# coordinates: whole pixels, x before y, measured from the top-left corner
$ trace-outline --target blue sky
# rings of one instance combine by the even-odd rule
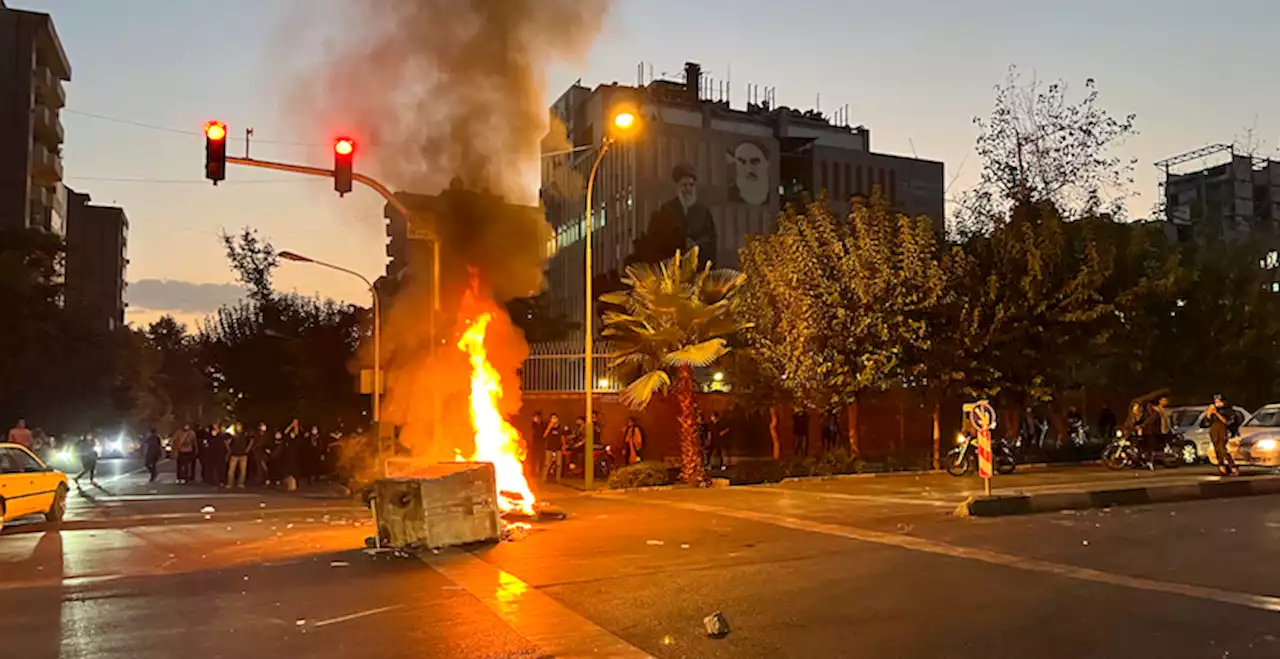
[[[854,0],[619,0],[588,59],[548,71],[547,101],[579,77],[586,84],[634,81],[638,61],[676,75],[685,60],[699,61],[712,78],[732,77],[735,103],[741,103],[746,82],[775,87],[780,104],[809,107],[820,97],[823,110],[849,104],[851,121],[869,126],[874,150],[943,160],[957,191],[973,182],[973,116],[988,113],[994,87],[1012,63],[1042,79],[1064,79],[1078,87],[1087,76],[1097,79],[1103,105],[1117,115],[1136,112],[1140,133],[1120,153],[1139,160],[1131,216],[1146,217],[1156,197],[1155,160],[1212,142],[1231,142],[1250,128],[1272,156],[1280,134],[1279,95],[1267,46],[1280,16],[1280,2],[1236,0],[1229,9],[1191,0],[1078,0],[1070,3],[1035,0],[898,0],[889,3]],[[51,13],[74,70],[65,114],[67,183],[101,203],[122,204],[131,219],[129,280],[163,279],[202,284],[233,282],[216,236],[220,228],[255,226],[276,245],[377,275],[382,271],[384,236],[379,201],[366,191],[338,200],[329,182],[234,168],[216,189],[202,181],[202,123],[219,118],[231,126],[235,154],[244,127],[255,128],[253,156],[327,163],[326,136],[300,134],[281,104],[280,94],[319,43],[306,26],[291,26],[301,7],[322,6],[320,0],[9,0],[9,6]],[[277,284],[282,288],[364,302],[363,289],[353,280],[302,266],[284,265]],[[205,297],[221,302],[216,286],[168,290],[194,298],[174,307],[190,319]]]

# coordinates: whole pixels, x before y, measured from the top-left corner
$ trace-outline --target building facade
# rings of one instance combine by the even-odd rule
[[[62,148],[64,133],[59,113],[66,100],[63,82],[72,78],[69,63],[49,15],[8,8],[0,1],[0,51],[6,54],[0,65],[4,72],[0,76],[0,226],[8,228],[34,227],[59,233],[64,233],[67,213],[67,195],[63,185]]]
[[[81,314],[98,329],[113,330],[124,325],[127,254],[128,219],[123,209],[117,207],[93,205],[89,195],[68,190],[69,199],[66,230],[65,295],[65,307]]]
[[[869,129],[835,124],[816,111],[800,111],[763,102],[734,110],[726,100],[714,99],[698,64],[688,63],[683,82],[656,80],[640,86],[605,85],[592,89],[574,84],[550,108],[553,130],[543,148],[549,155],[543,159],[541,199],[554,234],[548,246],[550,288],[558,311],[580,322],[585,314],[585,181],[616,107],[637,108],[643,123],[635,139],[617,141],[600,163],[593,190],[593,271],[598,275],[619,270],[657,214],[667,213],[683,218],[689,239],[700,246],[702,255],[717,264],[735,268],[748,236],[769,232],[786,204],[802,204],[824,192],[835,212],[847,212],[851,198],[879,189],[897,210],[912,215],[929,215],[942,233],[944,176],[943,163],[871,152]],[[561,126],[569,144],[556,142]]]

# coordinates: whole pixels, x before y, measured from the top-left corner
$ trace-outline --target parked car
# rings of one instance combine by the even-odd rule
[[[0,443],[0,531],[7,521],[32,515],[43,515],[48,522],[55,523],[60,522],[65,514],[68,483],[66,475],[48,466],[29,450],[18,444]]]
[[[1212,450],[1212,443],[1207,428],[1201,428],[1209,403],[1199,406],[1186,406],[1174,407],[1169,410],[1171,427],[1175,434],[1180,434],[1188,442],[1181,446],[1183,461],[1189,464],[1209,460],[1209,456]],[[1250,418],[1249,413],[1241,407],[1233,406],[1234,410],[1244,419]]]

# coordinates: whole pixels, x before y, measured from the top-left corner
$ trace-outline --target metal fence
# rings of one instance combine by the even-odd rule
[[[583,339],[533,343],[530,347],[530,355],[521,368],[521,389],[525,392],[584,392],[584,362],[585,348]],[[611,342],[597,340],[594,345],[593,370],[596,391],[613,392],[618,390],[619,384],[608,366],[614,347]]]

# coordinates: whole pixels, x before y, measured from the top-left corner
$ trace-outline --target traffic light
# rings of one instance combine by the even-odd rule
[[[354,141],[349,138],[338,138],[334,144],[335,159],[334,164],[334,188],[340,196],[352,191]]]
[[[210,121],[205,124],[204,130],[206,137],[206,178],[212,181],[215,186],[217,182],[225,179],[226,163],[226,145],[227,129],[224,123],[217,121]]]

